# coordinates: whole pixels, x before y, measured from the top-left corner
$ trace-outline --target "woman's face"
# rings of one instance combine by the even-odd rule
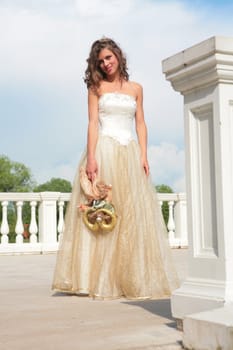
[[[99,62],[99,66],[104,73],[110,78],[117,74],[118,73],[119,63],[117,58],[115,54],[110,50],[106,48],[105,48],[101,50],[98,58]]]

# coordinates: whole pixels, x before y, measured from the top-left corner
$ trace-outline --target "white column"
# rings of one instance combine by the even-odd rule
[[[32,201],[30,202],[31,210],[31,218],[29,227],[30,239],[30,243],[37,243],[37,236],[38,228],[36,220],[36,207],[37,203],[36,201]]]
[[[180,288],[172,294],[172,312],[174,317],[182,319],[189,314],[212,309],[233,302],[233,235],[232,231],[233,223],[233,38],[213,37],[201,43],[179,53],[163,61],[163,71],[175,90],[179,91],[184,97],[184,110],[187,200],[188,208],[188,236],[189,243],[188,276]]]
[[[24,228],[22,218],[22,211],[23,201],[18,201],[16,202],[17,212],[17,218],[15,230],[16,234],[17,234],[16,239],[16,244],[23,244],[23,236]]]
[[[2,242],[0,243],[5,245],[9,243],[9,239],[8,236],[9,232],[9,228],[7,216],[7,211],[8,201],[3,201],[2,204],[2,221],[0,231],[2,235],[1,241]]]
[[[40,192],[41,200],[39,210],[39,241],[42,245],[42,252],[48,252],[56,250],[58,246],[57,239],[57,201],[60,195],[60,192]]]

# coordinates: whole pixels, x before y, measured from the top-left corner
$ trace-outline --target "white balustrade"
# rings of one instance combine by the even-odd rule
[[[176,247],[187,247],[188,245],[188,241],[187,220],[187,211],[186,194],[182,193],[178,193],[178,199],[175,203],[174,210],[175,233],[175,236],[173,241],[171,245],[175,246]]]
[[[8,201],[3,201],[2,204],[2,217],[1,230],[0,230],[2,235],[1,244],[8,244],[9,240],[8,236],[9,230],[9,228],[7,216],[7,211]]]
[[[186,215],[187,217],[186,197],[186,193],[158,193],[159,204],[162,211],[162,206],[164,202],[168,202],[169,214],[167,226],[168,232],[169,243],[172,248],[183,248],[188,247],[187,230],[187,222]]]
[[[59,243],[62,239],[63,232],[64,228],[64,206],[65,202],[63,201],[59,201],[58,204],[59,209],[59,213],[58,230],[59,235],[58,238]]]
[[[17,234],[16,239],[16,243],[18,244],[22,244],[23,242],[23,236],[24,228],[22,218],[22,211],[23,201],[18,201],[16,202],[17,212],[17,219],[16,223],[15,232]]]
[[[169,240],[170,243],[174,240],[175,236],[175,230],[174,213],[173,209],[174,203],[174,201],[170,201],[168,202],[169,210],[169,217],[167,226],[168,230]]]
[[[37,238],[38,228],[36,220],[36,207],[37,203],[36,201],[32,201],[30,202],[31,210],[31,219],[29,227],[30,239],[30,243],[35,244],[37,242]]]
[[[0,200],[2,207],[2,220],[0,230],[2,235],[0,245],[0,254],[42,253],[54,252],[58,249],[58,244],[62,237],[64,229],[64,210],[65,204],[70,200],[70,193],[48,192],[40,193],[0,193]],[[167,202],[169,206],[169,218],[167,227],[169,234],[169,242],[171,247],[187,247],[186,207],[185,194],[165,193],[158,193],[158,200],[162,211],[162,203]],[[17,235],[15,243],[9,243],[8,207],[15,203],[16,207],[16,222],[15,231]],[[28,230],[30,235],[29,241],[25,241],[23,235],[24,231],[23,212],[25,203],[29,203],[31,210],[31,216]],[[38,206],[38,218],[36,207]],[[58,215],[58,224],[57,221],[57,213]]]
[[[42,250],[48,252],[56,250],[58,245],[57,242],[57,201],[59,200],[60,192],[43,192],[39,194],[41,198],[39,206],[39,240],[42,245]]]

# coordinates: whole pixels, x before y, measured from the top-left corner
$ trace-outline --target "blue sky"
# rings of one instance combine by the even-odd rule
[[[82,79],[91,42],[104,35],[111,37],[120,43],[127,56],[131,79],[140,82],[144,88],[144,102],[145,116],[149,131],[149,140],[148,151],[153,181],[158,184],[164,183],[172,186],[175,191],[185,191],[182,96],[175,92],[162,74],[161,61],[166,58],[186,48],[215,35],[233,36],[232,1],[200,1],[112,0],[36,0],[0,0],[0,120],[1,124],[0,153],[8,156],[13,160],[21,162],[30,167],[37,182],[41,183],[53,177],[62,177],[72,181],[81,154],[85,148],[87,117],[86,88]]]
[[[209,9],[211,10],[211,15],[215,11],[219,13],[219,10],[225,12],[225,11],[229,12],[230,11],[228,10],[233,8],[232,0],[184,0],[180,0],[180,4],[181,3],[185,6],[186,6],[190,9],[196,9],[200,11],[200,12],[204,12]],[[160,2],[164,2],[170,3],[175,1],[164,0]],[[155,3],[159,1],[156,0],[151,0]]]

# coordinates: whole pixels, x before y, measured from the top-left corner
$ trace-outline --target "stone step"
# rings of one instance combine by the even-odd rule
[[[183,342],[186,349],[205,350],[233,350],[233,303],[227,304],[223,307],[199,313],[190,315],[185,318],[183,324],[184,327]]]

